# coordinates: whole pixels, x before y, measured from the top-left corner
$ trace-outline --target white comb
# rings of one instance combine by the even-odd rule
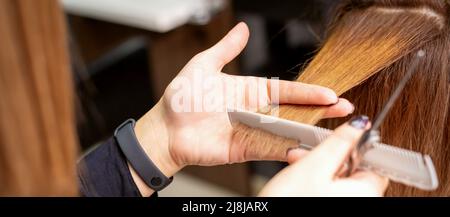
[[[380,143],[374,143],[372,148],[365,152],[362,157],[362,162],[358,165],[358,169],[371,170],[380,175],[387,177],[391,180],[424,190],[435,190],[438,186],[438,180],[432,160],[428,155],[423,155],[420,153],[388,145]],[[227,110],[231,122],[239,122],[253,128],[257,128],[276,135],[299,141],[300,147],[307,150],[311,150],[327,138],[333,131],[326,129],[283,119],[272,116],[240,110]]]

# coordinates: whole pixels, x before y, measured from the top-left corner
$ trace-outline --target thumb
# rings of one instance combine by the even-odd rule
[[[228,63],[232,61],[235,57],[239,55],[246,45],[249,37],[249,31],[248,26],[243,22],[238,23],[233,29],[228,32],[228,34],[212,47],[202,53],[202,60],[207,62],[208,64],[212,64],[213,67],[219,71],[221,71],[224,66]]]
[[[347,123],[337,128],[331,136],[330,136],[318,146],[310,152],[310,154],[304,158],[303,164],[307,162],[316,168],[316,172],[323,176],[330,178],[333,178],[357,143],[366,128],[370,127],[370,123],[368,117],[364,116],[359,116],[352,119]]]

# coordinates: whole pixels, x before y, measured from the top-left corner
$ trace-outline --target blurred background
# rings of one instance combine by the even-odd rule
[[[150,109],[162,95],[166,86],[189,60],[197,53],[213,45],[222,37],[239,21],[245,21],[249,26],[251,34],[249,42],[243,53],[223,70],[230,74],[275,77],[283,79],[294,79],[305,63],[311,58],[324,36],[324,32],[335,5],[339,0],[285,0],[281,1],[259,0],[97,0],[62,0],[69,27],[71,57],[77,92],[77,118],[80,143],[84,152],[111,136],[115,128],[126,119],[133,118],[137,119]],[[161,192],[159,196],[254,196],[270,177],[286,165],[278,162],[249,162],[249,163],[212,167],[188,167],[174,177],[174,182]]]

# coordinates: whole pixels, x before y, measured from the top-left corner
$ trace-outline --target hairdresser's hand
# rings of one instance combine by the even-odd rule
[[[218,43],[209,49],[193,57],[172,82],[166,90],[164,95],[154,108],[138,121],[135,129],[138,139],[151,159],[167,176],[171,176],[185,165],[215,165],[246,161],[246,147],[232,141],[232,128],[226,112],[226,108],[241,108],[255,111],[265,107],[272,103],[272,98],[269,89],[276,84],[269,80],[252,77],[233,76],[222,73],[222,68],[239,54],[246,45],[249,35],[248,27],[244,23],[240,23],[234,28]],[[287,104],[300,104],[333,105],[329,107],[326,117],[339,117],[349,115],[353,110],[353,106],[346,99],[339,99],[332,90],[317,86],[304,84],[296,82],[279,81],[279,102]],[[286,151],[283,156],[278,156],[279,160],[286,160]],[[262,86],[255,86],[259,81]],[[262,161],[266,156],[260,156]]]
[[[260,193],[260,196],[383,196],[388,184],[388,179],[368,171],[358,171],[349,177],[341,177],[337,176],[341,167],[355,146],[363,131],[369,125],[367,117],[360,116],[351,120],[350,122],[336,129],[333,135],[323,142],[319,146],[309,153],[295,149],[288,152],[288,157],[291,164],[280,172],[273,178],[269,182]]]

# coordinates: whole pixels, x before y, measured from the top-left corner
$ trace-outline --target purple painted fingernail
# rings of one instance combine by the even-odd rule
[[[350,126],[351,126],[358,129],[365,129],[369,122],[370,121],[368,117],[364,115],[360,115],[353,118],[349,121]]]

